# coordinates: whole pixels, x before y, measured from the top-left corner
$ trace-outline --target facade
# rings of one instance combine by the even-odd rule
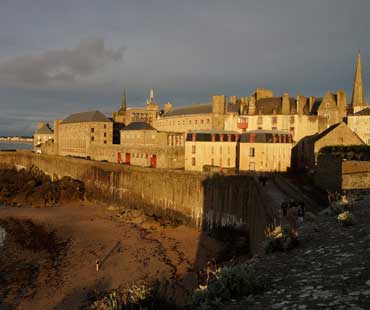
[[[359,145],[363,144],[363,143],[359,136],[355,133],[343,122],[333,125],[326,130],[321,133],[306,137],[300,141],[297,145],[294,146],[292,153],[292,164],[295,168],[300,169],[313,169],[316,165],[319,152],[322,147],[333,145]]]
[[[296,98],[290,97],[288,93],[284,93],[282,97],[274,97],[272,92],[265,89],[257,89],[253,94],[250,99],[245,101],[241,114],[230,116],[225,123],[225,129],[234,131],[243,132],[259,130],[276,130],[283,131],[293,137],[294,141],[298,141],[306,136],[321,132],[328,128],[332,124],[341,122],[346,115],[346,94],[341,90],[334,94],[328,92],[323,98],[317,98],[313,97],[307,98],[300,95]]]
[[[121,131],[121,136],[120,153],[117,153],[117,162],[146,167],[160,168],[184,169],[184,135],[180,133],[162,132],[158,131],[148,124],[144,122],[132,122]]]
[[[99,147],[112,145],[113,137],[113,122],[110,120],[99,111],[91,111],[87,112],[84,112],[72,114],[62,121],[55,121],[55,141],[57,149],[57,154],[63,156],[73,156],[86,158],[91,156],[90,147],[95,146]]]
[[[292,136],[284,132],[273,130],[256,130],[258,131],[253,131],[242,134],[240,139],[239,154],[239,171],[272,172],[286,172],[291,165],[291,152],[293,144]]]
[[[40,149],[41,145],[49,141],[52,141],[54,138],[54,133],[52,129],[49,124],[41,122],[39,122],[36,130],[34,134],[34,148],[35,150]]]
[[[157,129],[163,131],[172,131],[185,133],[190,131],[213,130],[224,130],[225,120],[231,115],[235,115],[239,114],[240,107],[240,103],[237,102],[235,96],[231,96],[228,103],[224,95],[217,95],[212,97],[212,103],[196,104],[173,109],[166,109],[161,117],[154,121],[153,126]]]
[[[200,171],[206,170],[206,166],[216,168],[220,170],[237,169],[237,145],[239,137],[239,134],[235,132],[217,131],[198,131],[190,133],[186,134],[185,151],[185,170]]]
[[[368,105],[367,107],[353,114],[348,116],[348,126],[361,138],[364,143],[370,145],[370,106]]]

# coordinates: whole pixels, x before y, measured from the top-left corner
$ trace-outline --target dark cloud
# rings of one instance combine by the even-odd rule
[[[81,78],[85,78],[94,74],[108,64],[122,60],[123,54],[123,48],[114,50],[106,47],[103,39],[99,38],[95,39],[81,40],[77,47],[69,49],[55,50],[49,50],[37,55],[28,55],[16,57],[4,62],[0,63],[0,80],[18,84],[24,84],[41,85],[60,82],[67,83],[73,82]]]

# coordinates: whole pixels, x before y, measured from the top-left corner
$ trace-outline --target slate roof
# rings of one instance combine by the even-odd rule
[[[157,130],[154,128],[149,124],[145,122],[139,121],[137,122],[132,122],[124,128],[121,130]]]
[[[282,97],[272,97],[268,98],[262,98],[257,100],[256,103],[256,107],[257,115],[259,110],[261,110],[261,114],[264,115],[273,115],[275,110],[277,115],[282,113]],[[291,97],[289,97],[290,107],[290,112],[294,107],[296,110],[296,102],[295,98]]]
[[[53,134],[53,130],[50,128],[49,124],[43,124],[43,126],[35,131],[35,134]]]
[[[317,141],[332,131],[340,125],[343,123],[338,123],[336,124],[335,124],[331,126],[319,134],[316,135],[312,137],[312,141],[314,142]]]
[[[207,114],[212,113],[212,105],[208,103],[209,104],[195,104],[183,107],[176,108],[169,111],[164,114],[163,117],[181,116],[183,115],[202,114]]]
[[[249,131],[240,135],[240,142],[243,143],[250,143],[251,134],[255,134],[255,142],[253,143],[273,143],[274,139],[272,138],[277,135],[288,135],[288,132],[284,131],[272,130],[257,130],[253,131]],[[290,143],[291,143],[288,138],[287,140],[286,138],[285,143]]]
[[[359,116],[370,116],[370,107],[368,107],[355,113],[354,114],[354,115]]]
[[[76,123],[87,122],[111,122],[104,114],[99,111],[88,111],[86,112],[81,112],[72,114],[66,118],[62,121],[62,124]]]

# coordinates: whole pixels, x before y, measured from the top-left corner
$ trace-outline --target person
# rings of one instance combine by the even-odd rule
[[[287,220],[291,228],[291,233],[290,231],[291,236],[293,239],[297,239],[298,237],[298,224],[297,217],[298,219],[297,212],[297,207],[293,206],[295,207],[292,207],[288,208],[287,215]]]
[[[299,224],[303,224],[304,220],[304,204],[305,203],[301,202],[300,201],[299,206],[297,211],[298,219]]]
[[[288,206],[286,202],[284,200],[281,205],[282,213],[285,218],[287,215]]]
[[[96,259],[96,271],[99,271],[100,263],[99,259]]]

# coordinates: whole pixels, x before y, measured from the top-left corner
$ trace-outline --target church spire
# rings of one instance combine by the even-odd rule
[[[127,105],[126,104],[126,89],[125,87],[123,93],[122,98],[120,111],[121,115],[122,113],[125,114],[126,112]]]
[[[351,103],[352,107],[355,107],[364,105],[364,101],[363,84],[362,75],[361,56],[360,51],[358,51],[356,69],[354,81],[353,88],[352,102]]]

